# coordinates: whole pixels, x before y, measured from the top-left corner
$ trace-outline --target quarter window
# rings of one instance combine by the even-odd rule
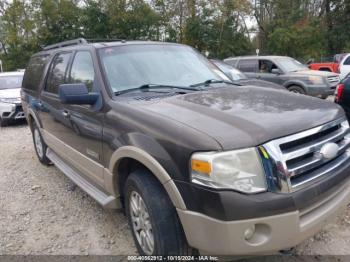
[[[29,62],[28,66],[26,69],[23,81],[23,88],[33,90],[38,90],[44,71],[48,56],[49,55],[44,55],[42,56],[36,56],[31,58]]]
[[[67,68],[71,55],[71,53],[62,53],[57,55],[56,55],[52,62],[49,75],[47,80],[46,89],[44,89],[48,92],[56,94],[58,93],[58,89],[59,85],[64,84],[66,76]]]
[[[91,55],[88,51],[81,51],[76,53],[71,69],[70,80],[71,83],[85,83],[90,93],[92,91],[93,87],[94,78],[95,76],[93,63]]]

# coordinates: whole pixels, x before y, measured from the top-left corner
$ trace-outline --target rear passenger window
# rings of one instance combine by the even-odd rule
[[[59,85],[66,83],[65,82],[65,78],[67,70],[67,68],[71,55],[71,53],[62,53],[55,56],[51,65],[46,85],[46,91],[52,93],[57,94]]]
[[[257,63],[258,64],[256,59],[243,59],[245,60],[240,60],[238,64],[238,68],[242,71],[245,72],[256,72],[257,67]]]
[[[76,53],[72,66],[70,76],[70,83],[85,83],[90,93],[92,91],[93,87],[94,78],[95,76],[93,63],[91,55],[88,51],[81,51]]]
[[[41,80],[43,76],[46,63],[49,56],[50,55],[42,55],[40,56],[36,56],[31,58],[27,67],[25,73],[23,81],[23,88],[31,90],[38,90],[40,83]]]

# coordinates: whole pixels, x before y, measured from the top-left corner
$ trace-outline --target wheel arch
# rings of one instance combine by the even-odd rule
[[[40,128],[42,128],[42,126],[41,122],[40,122],[38,117],[37,117],[35,112],[30,108],[28,108],[28,114],[27,118],[29,126],[32,131],[33,127],[33,123],[37,123],[35,124]]]
[[[180,193],[174,182],[168,173],[156,159],[144,150],[134,146],[124,146],[117,149],[112,155],[109,165],[108,171],[111,176],[111,181],[107,181],[108,184],[113,185],[113,190],[117,196],[123,197],[123,186],[128,176],[133,169],[144,168],[148,170],[159,182],[163,186],[172,202],[175,207],[181,209],[186,209],[186,206]]]

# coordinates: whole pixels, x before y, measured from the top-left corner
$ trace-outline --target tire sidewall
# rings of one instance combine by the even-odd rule
[[[289,91],[293,93],[296,93],[305,95],[306,93],[303,88],[302,88],[298,86],[292,86],[288,88]]]
[[[147,189],[145,191],[145,188],[140,188],[139,185],[132,180],[129,180],[126,185],[124,196],[125,196],[125,203],[126,213],[128,220],[129,225],[132,232],[133,237],[136,247],[140,255],[146,255],[143,251],[142,247],[139,244],[134,232],[133,225],[132,220],[131,222],[130,205],[129,201],[130,199],[131,193],[134,191],[138,193],[142,198],[144,202],[150,217],[150,222],[151,222],[154,240],[154,247],[153,254],[151,255],[157,254],[157,250],[159,250],[159,243],[160,243],[158,234],[159,230],[154,220],[154,211],[152,205],[149,203],[150,201],[147,196],[145,196]]]
[[[42,164],[48,165],[51,163],[49,159],[48,159],[46,155],[47,149],[47,147],[44,141],[41,133],[36,123],[33,123],[32,134],[34,148],[37,156],[39,160]],[[41,156],[38,154],[35,142],[35,131],[36,129],[38,133],[41,141],[41,144],[43,155]]]

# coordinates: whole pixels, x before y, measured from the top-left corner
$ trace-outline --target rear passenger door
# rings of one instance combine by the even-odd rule
[[[256,59],[242,59],[238,61],[237,67],[240,71],[244,72],[247,77],[250,78],[255,78],[257,77],[256,72],[257,74],[258,64],[258,60]]]
[[[72,57],[72,52],[63,52],[55,55],[52,60],[49,69],[45,84],[40,96],[40,111],[39,115],[44,129],[45,140],[48,136],[48,140],[52,137],[62,140],[65,136],[69,129],[69,121],[64,117],[63,113],[63,109],[58,96],[58,89],[59,85],[65,83],[66,77],[68,71],[68,67]]]

